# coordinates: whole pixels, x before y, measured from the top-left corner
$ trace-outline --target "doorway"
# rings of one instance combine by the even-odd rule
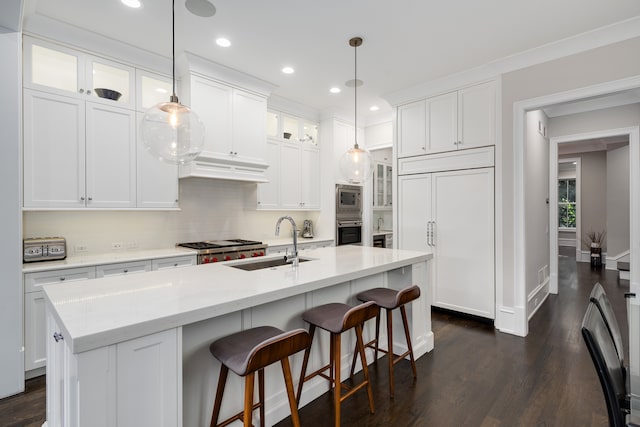
[[[513,111],[514,115],[514,228],[513,238],[514,258],[513,280],[514,286],[514,301],[512,323],[509,328],[517,335],[526,336],[528,331],[527,297],[525,275],[526,263],[525,232],[526,228],[525,207],[526,194],[524,185],[526,125],[526,116],[527,112],[558,105],[629,91],[640,88],[640,77],[634,77],[539,97],[515,102]],[[638,126],[619,130],[619,134],[629,134],[629,156],[631,164],[630,189],[630,291],[640,293],[640,153]],[[503,291],[499,287],[497,297],[501,301]],[[557,258],[557,249],[553,250]],[[639,304],[632,300],[632,304]]]
[[[612,167],[606,153],[627,146],[635,128],[624,128],[555,137],[550,138],[549,165],[549,191],[551,206],[549,213],[550,235],[549,249],[550,257],[550,293],[554,294],[558,293],[558,262],[560,233],[570,231],[569,224],[573,226],[576,262],[591,262],[589,254],[583,252],[583,243],[587,237],[587,231],[602,233],[608,229],[611,218],[610,212],[615,212],[609,201],[610,184],[606,182],[606,175],[615,174],[615,170],[606,171]],[[575,202],[574,221],[572,225],[570,214],[563,217],[561,192],[562,192],[561,182],[571,182],[571,174],[563,171],[571,168],[563,165],[574,166],[575,199],[569,200]],[[587,156],[587,169],[593,168],[593,155],[600,158],[600,175],[596,174],[591,170],[587,170],[591,179],[590,190],[585,187],[587,198],[582,197],[583,169],[582,155]],[[620,165],[619,170],[630,169],[624,171],[625,179],[630,180],[630,172],[633,167],[639,167],[637,158],[629,157],[629,163]],[[584,214],[590,214],[586,221],[582,221],[585,204],[592,209]],[[618,226],[629,234],[628,217],[624,216],[627,224]],[[626,207],[630,198],[625,198],[618,208]],[[561,156],[563,152],[570,153],[572,157]],[[612,255],[612,259],[619,254],[619,249]],[[601,182],[601,175],[605,176],[605,182]],[[623,196],[618,194],[614,201]],[[605,264],[606,260],[602,257],[601,262]],[[564,212],[572,212],[569,207]],[[630,242],[624,239],[627,246]],[[624,186],[628,189],[629,182]],[[599,210],[594,214],[593,209]],[[614,266],[606,266],[610,269]]]

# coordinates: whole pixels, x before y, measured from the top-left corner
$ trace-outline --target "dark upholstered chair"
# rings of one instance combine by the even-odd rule
[[[610,427],[621,427],[626,425],[626,414],[625,403],[627,395],[625,372],[619,361],[614,342],[602,315],[594,303],[590,303],[582,321],[582,334],[596,370],[602,387],[606,403]]]
[[[613,340],[620,363],[624,368],[624,351],[620,329],[612,306],[606,294],[604,289],[600,283],[596,283],[594,286],[590,295],[590,301],[596,305],[602,316]]]
[[[372,388],[370,384],[362,336],[362,326],[365,321],[377,316],[379,309],[372,301],[353,307],[349,305],[340,303],[332,303],[319,306],[308,310],[303,313],[303,318],[309,325],[309,332],[312,341],[317,327],[323,329],[331,333],[330,350],[330,360],[328,364],[308,375],[306,373],[310,352],[310,346],[305,352],[297,395],[298,403],[301,396],[303,383],[317,376],[324,378],[333,386],[334,408],[334,427],[340,427],[340,403],[362,388],[367,388],[370,412],[375,413]],[[355,328],[356,338],[356,348],[363,362],[364,376],[364,381],[353,388],[341,383],[341,333]],[[342,396],[343,388],[348,391]],[[329,374],[324,373],[328,370]]]
[[[364,346],[375,349],[374,361],[377,361],[379,351],[388,354],[389,376],[389,387],[390,397],[393,398],[395,393],[393,368],[395,364],[401,361],[408,355],[409,356],[414,378],[417,378],[417,373],[409,330],[405,306],[408,303],[420,297],[420,288],[414,285],[401,290],[397,290],[386,288],[376,288],[365,291],[358,294],[357,297],[362,302],[372,301],[382,309],[386,309],[387,329],[387,351],[379,347],[380,313],[376,317],[376,337]],[[400,308],[408,351],[396,356],[393,352],[393,336],[392,311],[397,308]],[[351,374],[352,376],[355,368],[356,355],[354,352]]]
[[[293,387],[292,379],[288,357],[298,352],[309,348],[311,341],[309,334],[303,328],[287,332],[271,326],[263,326],[245,330],[222,338],[210,344],[210,353],[222,363],[214,404],[211,422],[211,427],[218,426],[225,426],[236,420],[243,420],[245,427],[252,426],[252,413],[257,407],[260,411],[260,426],[264,427],[265,423],[264,404],[264,368],[277,361],[281,362],[291,413],[293,425],[299,427],[300,423]],[[229,369],[245,379],[244,410],[217,425],[224,390]],[[258,404],[253,404],[254,379],[256,370],[258,372],[259,390]]]

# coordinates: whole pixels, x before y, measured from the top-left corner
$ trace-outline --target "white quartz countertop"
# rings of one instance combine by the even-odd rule
[[[229,266],[256,260],[242,260],[111,277],[44,286],[45,299],[60,327],[65,340],[75,354],[81,352],[215,317],[344,282],[403,267],[430,259],[431,253],[357,246],[339,246],[306,251],[303,257],[313,260],[301,263],[297,269],[287,265],[271,269],[245,271]],[[259,260],[281,257],[272,255]]]
[[[63,269],[89,266],[90,265],[100,265],[154,259],[167,258],[179,256],[196,255],[197,251],[191,249],[178,247],[172,248],[144,250],[126,251],[79,256],[69,256],[64,260],[24,263],[22,270],[24,273]]]

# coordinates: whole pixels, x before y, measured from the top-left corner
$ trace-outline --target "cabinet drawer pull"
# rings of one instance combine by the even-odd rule
[[[53,337],[54,338],[56,342],[58,342],[64,339],[63,335],[62,334],[58,332],[54,332]]]
[[[60,277],[59,280],[61,281],[63,281],[67,278],[63,277]]]
[[[127,271],[126,269],[122,272],[127,273],[128,273],[128,269]]]

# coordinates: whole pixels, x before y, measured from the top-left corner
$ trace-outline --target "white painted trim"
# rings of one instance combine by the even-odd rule
[[[536,304],[528,315],[528,320],[530,320],[546,300],[551,292],[543,292],[547,289],[549,289],[550,279],[546,278],[544,282],[540,284],[529,294],[528,299],[528,303],[532,302],[537,297],[539,297],[539,294],[543,293],[542,298],[538,304]]]
[[[640,15],[629,19],[531,49],[467,70],[387,94],[382,96],[390,105],[395,106],[451,91],[463,86],[492,79],[499,75],[553,60],[640,36]]]
[[[542,108],[550,105],[577,100],[640,87],[640,75],[632,77],[608,82],[515,102],[513,107],[514,121],[513,137],[514,145],[514,228],[513,232],[514,246],[514,274],[513,281],[515,289],[515,307],[523,306],[523,296],[525,287],[524,274],[524,261],[526,256],[524,241],[525,214],[524,207],[524,152],[525,130],[524,124],[526,112]],[[630,203],[632,220],[630,226],[631,232],[632,252],[631,263],[632,269],[631,292],[640,293],[640,231],[640,174],[640,167],[631,168],[630,191],[631,195]],[[638,127],[629,128],[630,136],[630,155],[631,161],[640,164],[639,132]],[[528,324],[525,312],[519,313],[513,312],[521,321]],[[524,326],[525,336],[529,326]]]
[[[549,212],[550,236],[549,240],[550,248],[550,279],[549,292],[553,294],[558,294],[558,248],[559,244],[558,233],[559,229],[558,224],[558,194],[557,190],[558,172],[558,163],[576,163],[576,222],[575,237],[573,245],[577,251],[581,250],[581,157],[560,159],[558,158],[559,144],[574,141],[573,139],[566,140],[561,140],[557,137],[550,138],[549,165]]]
[[[495,271],[495,296],[496,318],[493,325],[500,330],[502,326],[503,317],[498,316],[498,307],[503,307],[504,295],[504,266],[503,259],[504,255],[503,238],[504,231],[502,226],[503,222],[503,147],[502,124],[502,83],[501,76],[496,79],[495,85],[496,91],[496,129],[495,133],[496,137],[494,171],[494,184],[495,188],[494,201],[495,206],[494,213],[494,230],[495,236],[494,241],[495,249],[494,265]]]
[[[576,239],[563,238],[559,238],[558,241],[558,246],[567,247],[576,247]]]
[[[611,256],[612,257],[607,256],[605,257],[606,261],[606,269],[609,270],[618,270],[618,265],[617,267],[618,262],[629,262],[630,256],[630,251],[628,250],[619,254]]]
[[[498,306],[496,312],[496,320],[494,324],[499,331],[510,334],[525,337],[527,333],[527,321],[523,322],[522,320],[526,314],[526,310],[522,307],[517,307],[513,308],[504,306]]]

